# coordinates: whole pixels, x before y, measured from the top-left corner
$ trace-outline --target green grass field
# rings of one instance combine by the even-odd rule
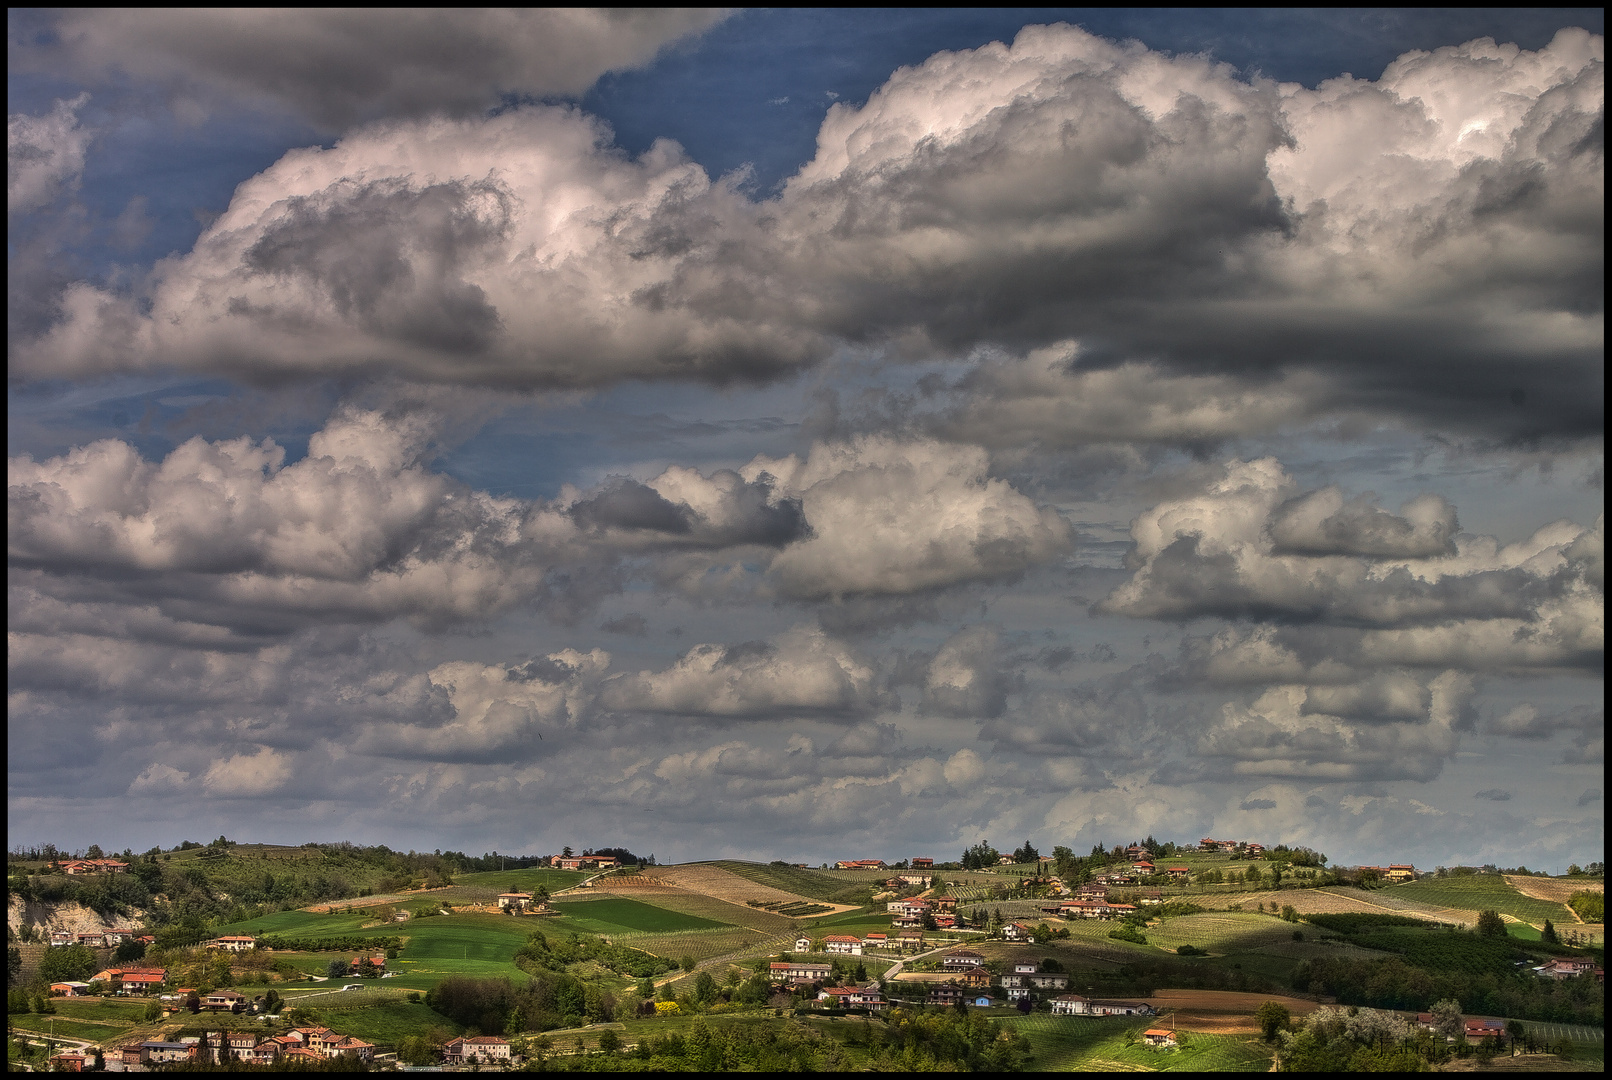
[[[95,1042],[102,1042],[116,1037],[129,1029],[133,1025],[120,1025],[116,1026],[84,1023],[56,1016],[52,1025],[52,1017],[33,1014],[20,1014],[7,1017],[15,1029],[89,1040]]]
[[[342,1033],[375,1043],[394,1047],[404,1036],[423,1035],[430,1026],[438,1025],[457,1035],[463,1031],[461,1027],[423,1003],[394,1000],[363,1008],[339,1011],[320,1009],[326,1016],[325,1023]]]
[[[1478,911],[1492,910],[1513,916],[1533,924],[1541,924],[1549,918],[1559,927],[1576,925],[1574,918],[1563,904],[1524,896],[1498,875],[1476,875],[1462,877],[1436,878],[1393,886],[1380,890],[1381,895],[1438,906]]]
[[[1152,1049],[1141,1045],[1126,1046],[1126,1036],[1152,1027],[1155,1021],[1114,1018],[1059,1017],[1037,1014],[1023,1018],[1005,1020],[1030,1040],[1035,1059],[1030,1068],[1034,1071],[1148,1071],[1265,1072],[1270,1068],[1271,1052],[1253,1039],[1240,1036],[1221,1036],[1184,1033],[1184,1046],[1174,1051]]]
[[[275,913],[248,921],[220,927],[210,932],[220,936],[232,934],[281,935],[296,937],[319,938],[353,936],[388,936],[407,933],[413,924],[395,924],[397,929],[383,928],[362,928],[369,919],[364,913],[340,912],[335,914],[289,910]]]
[[[608,898],[556,902],[554,906],[568,922],[581,926],[595,928],[591,932],[605,935],[623,931],[651,933],[669,933],[681,931],[722,928],[732,923],[685,913],[631,899]]]
[[[551,893],[574,887],[592,875],[577,872],[534,867],[518,870],[478,872],[459,875],[454,879],[455,887],[467,887],[493,889],[497,892],[531,892],[541,885]]]
[[[77,1019],[87,1019],[133,1023],[141,1021],[146,1005],[144,1001],[117,1000],[108,998],[87,998],[83,999],[54,999],[53,1003],[58,1016]]]

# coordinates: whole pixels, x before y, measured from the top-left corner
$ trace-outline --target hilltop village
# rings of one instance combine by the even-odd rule
[[[400,853],[351,845],[251,846],[220,839],[142,853],[14,851],[8,859],[8,1008],[14,1066],[63,1070],[174,1071],[223,1067],[285,1070],[739,1068],[1036,1070],[1098,1067],[1321,1071],[1466,1067],[1508,1054],[1551,1069],[1598,1066],[1603,1016],[1603,867],[1596,862],[1553,878],[1518,867],[1331,866],[1323,853],[1247,840],[1154,841],[1043,854],[1028,842],[1007,855],[979,843],[956,859],[851,857],[832,864],[713,862],[664,866],[619,847],[529,856]]]

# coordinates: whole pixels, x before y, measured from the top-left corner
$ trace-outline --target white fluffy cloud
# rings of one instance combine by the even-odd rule
[[[22,52],[13,62],[67,68],[88,80],[109,79],[115,71],[160,83],[182,98],[189,111],[204,110],[217,98],[277,103],[328,129],[378,115],[476,114],[497,105],[505,94],[534,97],[585,92],[602,73],[644,64],[668,43],[703,30],[724,16],[713,9],[415,9],[175,10],[134,8],[67,10],[55,23],[56,46]]]
[[[1462,713],[1473,692],[1469,677],[1450,671],[1435,677],[1428,686],[1426,711],[1419,719],[1388,723],[1362,724],[1309,709],[1304,687],[1273,687],[1248,706],[1226,704],[1219,717],[1198,740],[1197,749],[1203,755],[1232,759],[1236,775],[1259,775],[1330,780],[1433,779],[1459,747]]]
[[[169,593],[210,609],[192,616],[208,622],[257,611],[336,614],[360,621],[404,617],[434,620],[479,616],[533,595],[542,585],[543,558],[575,532],[564,515],[467,489],[420,465],[427,429],[410,420],[392,421],[370,412],[341,412],[310,439],[308,456],[287,467],[281,447],[245,438],[213,443],[194,437],[158,463],[146,461],[127,443],[107,439],[42,462],[23,456],[8,461],[8,545],[13,567],[35,567],[34,586],[46,590],[69,574],[98,574],[114,580],[166,580]]]
[[[89,100],[89,94],[84,93],[71,100],[58,100],[51,111],[41,116],[14,114],[8,115],[8,213],[33,209],[50,202],[63,188],[75,185],[83,169],[86,149],[94,134],[92,130],[79,126],[78,112]]]
[[[259,746],[255,753],[234,755],[214,761],[203,776],[202,785],[207,794],[225,798],[240,797],[245,798],[269,795],[284,786],[293,774],[290,757],[264,746]]]
[[[1570,30],[1532,54],[1484,41],[1401,58],[1376,82],[1336,79],[1315,90],[1246,81],[1198,56],[1171,57],[1057,26],[1024,28],[1013,43],[939,55],[895,73],[862,107],[835,105],[821,126],[816,155],[773,200],[754,202],[662,142],[634,161],[612,150],[604,127],[572,110],[526,107],[479,119],[395,121],[353,133],[330,150],[297,150],[246,184],[192,251],[157,268],[149,307],[82,282],[65,292],[57,325],[13,350],[14,371],[50,375],[172,366],[278,376],[386,369],[423,379],[500,386],[581,386],[637,377],[725,380],[771,376],[820,360],[840,341],[891,345],[895,355],[955,355],[983,345],[1025,351],[1082,341],[1080,369],[988,367],[980,385],[1001,399],[962,414],[967,432],[1022,417],[1025,435],[1061,444],[1121,438],[1199,440],[1270,427],[1323,410],[1386,411],[1504,435],[1600,432],[1602,38]],[[1058,405],[1036,404],[1029,384],[1048,385]]]
[[[988,455],[976,447],[862,436],[848,443],[818,443],[804,461],[794,455],[781,459],[756,458],[740,472],[752,482],[771,475],[778,496],[798,498],[812,535],[783,549],[773,558],[770,570],[786,595],[812,599],[863,594],[899,594],[943,587],[963,581],[1011,576],[1057,557],[1069,548],[1070,530],[1054,511],[1038,507],[1003,480],[988,477]]]
[[[773,643],[756,642],[733,646],[706,644],[695,646],[668,669],[620,676],[605,683],[600,698],[605,707],[615,710],[732,718],[761,718],[793,715],[864,716],[885,700],[873,666],[819,630],[796,628]]]
[[[1455,508],[1436,495],[1423,495],[1407,503],[1400,517],[1379,509],[1367,495],[1348,501],[1334,488],[1293,497],[1293,482],[1275,459],[1228,463],[1223,476],[1198,495],[1165,501],[1133,521],[1132,576],[1101,603],[1105,611],[1142,617],[1184,619],[1207,615],[1294,620],[1368,629],[1358,639],[1357,656],[1370,663],[1468,667],[1584,666],[1604,649],[1599,573],[1602,525],[1587,529],[1565,521],[1549,524],[1524,541],[1503,547],[1491,537],[1455,536]],[[1233,663],[1252,661],[1253,642],[1244,642],[1234,655],[1226,642],[1216,663],[1226,672]],[[1266,640],[1262,664],[1287,664]]]

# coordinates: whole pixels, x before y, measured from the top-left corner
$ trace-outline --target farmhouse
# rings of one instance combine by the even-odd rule
[[[1390,864],[1384,876],[1390,881],[1399,882],[1411,881],[1415,880],[1417,875],[1414,866],[1410,864]]]
[[[104,859],[75,860],[61,864],[62,871],[69,875],[111,874],[123,873],[128,870],[128,864],[119,860]]]
[[[1594,965],[1590,959],[1571,957],[1558,957],[1534,970],[1539,976],[1556,980],[1561,980],[1574,977],[1592,969]]]
[[[855,955],[862,955],[863,949],[863,943],[861,939],[851,935],[828,935],[823,938],[823,947],[825,952]]]
[[[828,978],[833,965],[791,960],[787,962],[774,962],[769,965],[771,978],[776,981],[798,981],[813,982]]]
[[[1145,1002],[1094,1000],[1075,994],[1067,994],[1053,998],[1051,1002],[1053,1014],[1059,1015],[1119,1016],[1154,1015],[1155,1010]]]
[[[1030,936],[1030,929],[1021,923],[1015,923],[1005,924],[1001,930],[1002,938],[1007,941],[1020,942],[1028,940]]]
[[[873,932],[865,935],[864,940],[864,946],[869,949],[878,948],[887,948],[890,943],[889,934],[882,932]]]
[[[79,1072],[84,1071],[85,1057],[83,1053],[70,1050],[65,1050],[49,1058],[49,1062],[52,1071]]]
[[[813,951],[811,938],[802,936],[797,938],[794,943],[794,950],[797,952],[808,953]]]
[[[1061,903],[1058,913],[1067,918],[1109,918],[1113,912],[1106,900],[1074,900]]]
[[[910,929],[900,931],[896,939],[902,951],[921,951],[924,945],[924,936],[922,931]]]
[[[942,959],[942,967],[947,970],[957,970],[978,966],[984,963],[984,957],[980,953],[965,949],[959,949],[945,954]]]
[[[53,930],[50,936],[50,944],[52,947],[65,946],[71,946],[74,942],[74,936],[73,932],[64,930]]]
[[[501,909],[518,913],[533,901],[533,894],[522,892],[499,893],[497,906]]]
[[[824,989],[818,993],[817,1000],[830,1002],[837,1005],[877,1008],[883,1007],[884,1002],[878,989],[868,989],[857,987],[834,987]]]
[[[197,1052],[195,1044],[176,1042],[157,1041],[152,1040],[140,1044],[141,1056],[139,1060],[143,1063],[156,1063],[183,1062],[192,1060]]]
[[[932,902],[936,910],[940,912],[955,912],[957,907],[957,898],[950,896],[934,897]]]
[[[218,990],[208,994],[202,1001],[203,1008],[213,1011],[220,1011],[239,1012],[244,1008],[246,1000],[244,995],[232,990]]]
[[[1498,1039],[1504,1035],[1504,1022],[1497,1019],[1466,1019],[1464,1026],[1465,1035],[1468,1043],[1478,1043],[1491,1036]]]
[[[454,1038],[443,1046],[444,1062],[450,1064],[463,1064],[467,1062],[509,1062],[511,1050],[509,1041],[492,1035]]]
[[[1177,1043],[1175,1031],[1168,1029],[1151,1028],[1143,1032],[1143,1040],[1149,1047],[1175,1047]]]
[[[921,858],[916,857],[909,860],[909,864],[912,869],[932,869],[934,865],[934,859],[925,857]]]
[[[247,936],[223,936],[206,942],[206,948],[213,949],[220,949],[236,953],[249,951],[256,947],[255,937]]]
[[[834,868],[855,870],[870,869],[881,869],[886,865],[881,859],[860,859],[858,860],[843,860],[836,863]]]
[[[1067,985],[1068,977],[1065,973],[1043,972],[1038,972],[1029,975],[1028,980],[1031,985],[1039,989],[1064,989]]]
[[[1167,868],[1167,872],[1174,881],[1186,881],[1190,875],[1190,870],[1186,867],[1177,866]]]
[[[73,981],[51,983],[49,989],[51,995],[70,997],[83,996],[90,987],[89,983]]]
[[[993,976],[989,969],[982,966],[961,971],[957,980],[960,985],[971,988],[987,988],[991,986],[993,981]]]

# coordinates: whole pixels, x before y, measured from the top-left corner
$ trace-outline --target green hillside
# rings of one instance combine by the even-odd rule
[[[1575,919],[1561,903],[1524,896],[1498,875],[1470,875],[1460,877],[1432,878],[1384,888],[1380,893],[1426,904],[1477,911],[1492,910],[1538,925],[1548,919],[1559,925],[1572,925]]]

